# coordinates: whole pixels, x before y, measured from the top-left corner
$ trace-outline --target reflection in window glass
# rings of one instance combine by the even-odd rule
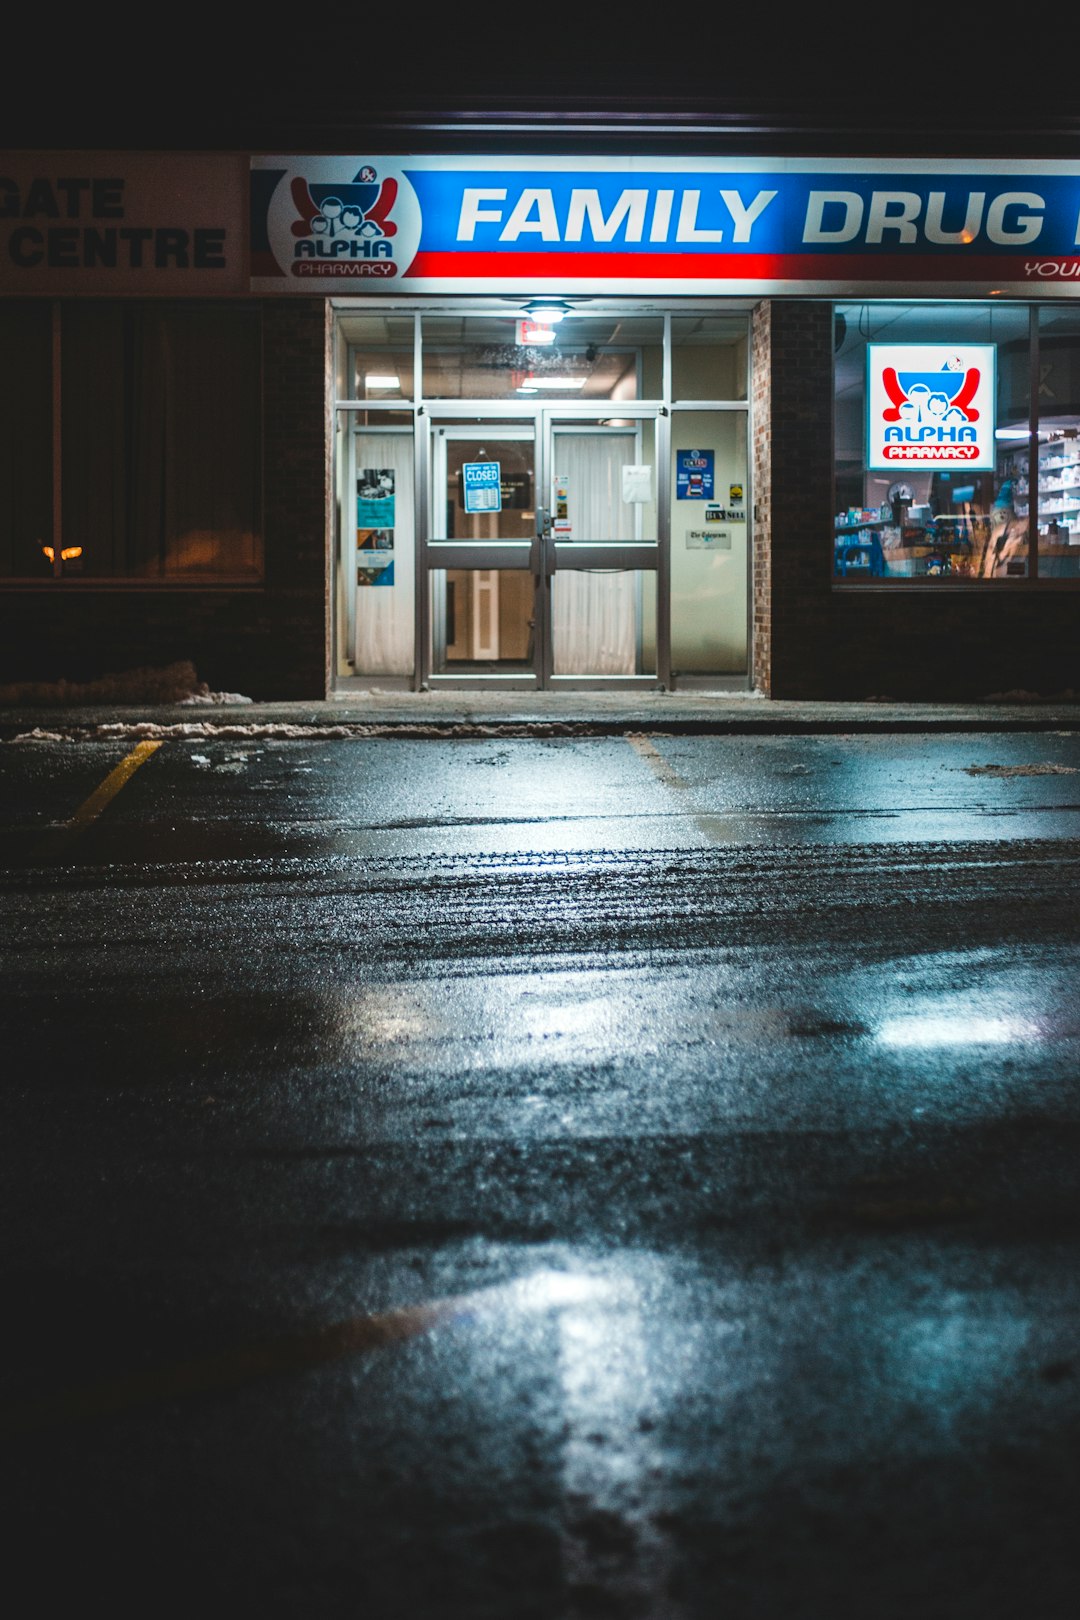
[[[509,398],[539,402],[598,399],[627,400],[661,396],[663,318],[574,314],[546,329],[517,316],[433,316],[423,318],[423,390],[425,397],[446,399]]]
[[[1080,318],[1072,309],[1042,308],[1039,314],[1039,418],[1037,479],[1031,479],[1030,455],[1021,452],[1021,486],[1017,504],[1037,505],[1038,574],[1040,578],[1080,578]]]
[[[535,448],[531,430],[504,424],[501,432],[495,423],[482,433],[463,427],[435,427],[445,449],[445,505],[435,513],[436,526],[445,513],[444,530],[438,531],[441,538],[488,542],[500,537],[511,540],[530,540],[535,532]],[[474,482],[486,472],[490,474],[487,486],[478,493]],[[469,488],[465,476],[469,468]]]
[[[364,424],[353,423],[351,485],[346,484],[346,511],[342,519],[344,574],[343,602],[349,619],[352,665],[356,674],[406,676],[412,673],[415,657],[414,609],[415,571],[415,529],[413,475],[413,447],[411,429],[395,429],[393,415],[389,412],[382,431]]]
[[[535,657],[535,590],[532,572],[527,567],[519,569],[452,569],[431,571],[432,665],[434,674],[498,674],[532,676]]]
[[[62,311],[62,499],[64,575],[152,579],[258,578],[261,569],[260,320],[258,309],[247,307],[72,301]]]
[[[340,317],[339,330],[350,347],[352,361],[349,397],[379,403],[411,398],[413,394],[414,352],[414,324],[412,315],[357,314],[350,312]]]
[[[1023,491],[1028,429],[1029,321],[1027,307],[956,303],[943,305],[840,304],[835,311],[835,377],[836,511],[833,548],[835,578],[842,580],[994,580],[1024,578],[1028,572],[1028,521]],[[979,464],[967,465],[965,453]]]
[[[54,570],[49,554],[52,542],[51,307],[46,300],[0,302],[0,370],[4,379],[0,394],[0,575],[22,578],[47,578]]]

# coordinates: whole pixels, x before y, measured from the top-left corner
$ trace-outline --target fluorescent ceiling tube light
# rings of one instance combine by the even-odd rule
[[[583,387],[587,379],[583,377],[536,377],[530,380],[530,387],[537,389],[544,389],[563,390]]]
[[[371,373],[365,375],[365,382],[368,387],[387,388],[400,388],[400,378],[395,374]]]

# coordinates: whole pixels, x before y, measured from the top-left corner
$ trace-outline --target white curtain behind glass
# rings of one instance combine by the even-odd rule
[[[355,438],[355,468],[357,475],[365,468],[391,468],[395,476],[395,513],[393,550],[394,584],[388,587],[356,587],[354,666],[357,674],[413,675],[414,665],[415,538],[412,441],[410,434],[378,433],[361,430]],[[352,531],[355,536],[356,503],[355,484],[352,499]],[[355,555],[358,566],[363,566],[363,555],[354,551]]]
[[[602,573],[559,570],[553,577],[553,645],[555,674],[623,675],[636,673],[637,621],[637,577],[633,572]],[[599,541],[635,538],[633,506],[622,501],[622,466],[636,459],[635,439],[628,435],[558,433],[555,437],[555,475],[568,483],[568,509],[572,540]]]

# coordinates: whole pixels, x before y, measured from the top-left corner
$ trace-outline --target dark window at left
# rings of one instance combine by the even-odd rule
[[[0,488],[0,575],[23,578],[47,578],[54,572],[50,558],[53,515],[51,397],[52,311],[46,301],[5,300],[0,302]]]
[[[0,407],[4,484],[0,568],[10,577],[221,583],[257,581],[262,572],[260,384],[262,334],[256,305],[84,300],[62,303],[55,351],[51,305],[0,306],[0,333],[7,376],[20,372]],[[59,384],[59,423],[53,417],[53,380]],[[56,567],[53,526],[59,529],[60,564]],[[58,456],[59,488],[54,483],[53,454]]]

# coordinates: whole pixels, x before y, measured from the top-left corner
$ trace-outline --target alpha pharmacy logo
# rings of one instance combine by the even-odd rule
[[[976,470],[994,467],[994,418],[996,353],[993,345],[967,345],[960,349],[940,345],[868,345],[867,467],[888,469],[900,465],[928,468],[954,463]]]
[[[396,177],[380,179],[374,166],[363,163],[350,180],[316,179],[294,174],[288,187],[294,215],[291,225],[293,276],[394,276],[398,270],[394,259],[394,239],[399,231],[393,213],[400,189]]]

